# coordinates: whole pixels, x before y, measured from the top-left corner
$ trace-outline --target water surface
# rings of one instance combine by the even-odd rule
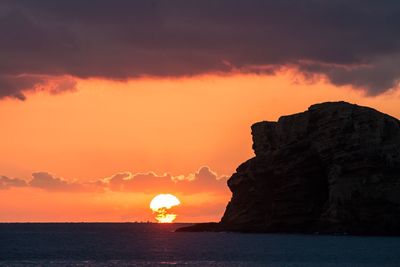
[[[400,237],[371,237],[303,235],[261,234],[216,233],[174,233],[175,229],[184,224],[147,224],[125,223],[62,223],[58,224],[0,224],[0,266],[161,266],[292,266],[400,266]]]

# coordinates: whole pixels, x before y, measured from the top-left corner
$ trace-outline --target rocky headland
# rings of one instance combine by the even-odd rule
[[[281,117],[277,122],[262,121],[251,126],[255,156],[240,165],[228,181],[228,185],[233,194],[220,223],[199,224],[179,229],[177,231],[228,231],[253,232],[367,234],[400,234],[400,120],[370,108],[342,102],[328,102],[310,106],[306,112]]]

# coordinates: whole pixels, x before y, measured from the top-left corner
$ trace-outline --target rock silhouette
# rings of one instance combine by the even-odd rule
[[[276,122],[261,121],[252,126],[253,148],[256,156],[240,165],[228,181],[228,185],[232,193],[232,197],[220,222],[213,224],[201,224],[180,229],[179,231],[229,231],[254,232],[323,233],[376,234],[400,234],[400,124],[399,120],[370,108],[342,102],[328,102],[314,105],[304,112],[282,117]]]

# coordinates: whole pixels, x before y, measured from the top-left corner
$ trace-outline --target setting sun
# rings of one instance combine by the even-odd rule
[[[172,222],[176,219],[177,215],[176,214],[168,213],[169,210],[173,207],[180,205],[180,203],[179,199],[175,196],[171,194],[160,194],[156,196],[155,196],[150,203],[150,209],[154,212],[152,213],[156,213],[155,219],[160,223],[170,223]]]

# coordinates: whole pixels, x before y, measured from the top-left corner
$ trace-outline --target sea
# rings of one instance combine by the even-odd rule
[[[0,266],[186,266],[256,266],[287,267],[310,266],[321,267],[352,266],[400,266],[400,237],[356,236],[305,235],[283,234],[258,234],[198,232],[200,233],[175,232],[176,228],[189,225],[184,224],[122,223],[2,223],[0,227]]]

